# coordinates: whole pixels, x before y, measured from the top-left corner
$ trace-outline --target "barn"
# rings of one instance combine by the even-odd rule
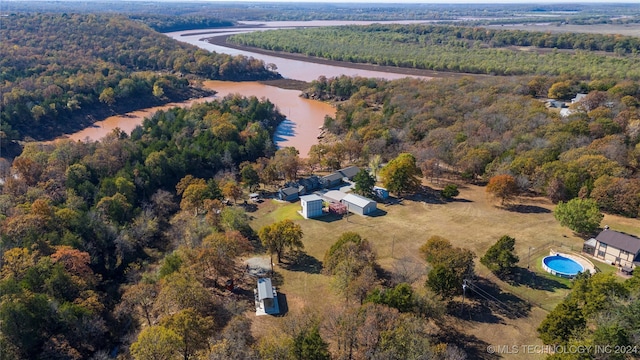
[[[358,195],[352,194],[348,194],[340,201],[346,206],[348,211],[356,214],[363,215],[369,215],[377,210],[377,203],[373,200]]]
[[[305,219],[314,218],[318,217],[323,215],[323,201],[321,197],[312,193],[311,195],[306,195],[300,197],[302,209],[301,214]]]

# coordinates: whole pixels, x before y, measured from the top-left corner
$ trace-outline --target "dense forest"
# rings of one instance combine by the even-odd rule
[[[552,4],[425,4],[371,3],[307,3],[283,2],[279,3],[235,2],[148,2],[142,3],[130,1],[86,1],[79,3],[75,1],[14,1],[0,3],[0,12],[6,13],[21,12],[80,13],[119,13],[138,18],[150,18],[148,25],[152,25],[160,17],[170,16],[169,23],[180,24],[195,18],[192,29],[197,28],[209,21],[247,21],[251,20],[268,21],[346,20],[375,21],[404,20],[428,20],[454,22],[469,24],[537,23],[598,24],[627,24],[638,23],[639,10],[636,4],[614,3]]]
[[[418,67],[423,58],[447,70],[495,74],[530,74],[526,77],[471,77],[426,81],[412,79],[318,78],[302,96],[336,101],[337,113],[323,124],[332,141],[313,146],[306,160],[293,148],[276,149],[271,138],[284,117],[270,101],[231,95],[215,102],[158,112],[128,135],[117,130],[98,142],[28,143],[12,163],[0,159],[0,359],[289,359],[430,359],[455,360],[487,358],[486,345],[471,335],[457,333],[451,323],[456,312],[465,279],[486,280],[475,275],[477,253],[454,246],[446,239],[433,235],[420,249],[415,268],[382,268],[375,241],[350,231],[338,235],[333,227],[322,239],[328,249],[322,261],[305,254],[301,225],[287,218],[257,229],[251,217],[256,205],[243,202],[244,193],[298,179],[302,172],[367,164],[384,179],[400,173],[411,186],[388,187],[395,194],[423,191],[420,180],[455,176],[455,182],[483,183],[496,175],[512,176],[519,194],[542,194],[557,202],[578,198],[596,201],[601,211],[633,218],[640,216],[640,93],[636,38],[600,35],[536,33],[447,26],[375,26],[309,30],[307,39],[290,38],[303,46],[329,35],[339,46],[320,50],[332,57],[344,49],[352,62],[365,47],[385,49],[375,61]],[[483,7],[447,5],[376,5],[359,14],[360,5],[281,4],[242,5],[227,3],[212,8],[198,2],[167,5],[112,2],[110,11],[131,10],[125,15],[76,15],[94,10],[95,3],[16,2],[15,6],[55,7],[59,15],[12,15],[3,17],[0,29],[0,79],[2,140],[52,137],[81,118],[197,95],[192,85],[202,78],[236,80],[277,78],[261,61],[205,52],[153,32],[226,25],[238,19],[357,19],[485,17]],[[610,275],[578,276],[569,295],[540,325],[538,332],[544,344],[637,346],[639,271],[624,283]],[[252,316],[255,281],[239,258],[267,252],[293,269],[301,259],[316,260],[314,278],[322,277],[336,294],[323,294],[338,305],[321,314],[313,309],[291,312],[266,327]],[[491,6],[494,15],[512,16],[519,12],[549,15],[562,11],[568,21],[612,22],[587,5]],[[568,116],[545,106],[544,97],[569,101],[581,92],[587,95],[569,106]],[[355,190],[368,195],[360,179],[374,186],[376,176],[360,171]],[[529,316],[529,305],[515,301],[518,305],[518,316]],[[387,57],[393,49],[411,62]],[[629,7],[619,4],[611,14],[622,15]],[[493,272],[489,255],[479,261]],[[414,51],[417,45],[438,59]],[[513,49],[535,45],[535,52]],[[469,297],[469,305],[482,301]]]
[[[471,78],[423,81],[409,79],[390,82],[360,78],[339,77],[314,81],[305,96],[317,98],[349,98],[338,106],[336,117],[325,121],[325,127],[345,141],[347,151],[366,158],[380,153],[384,159],[391,159],[401,152],[409,152],[415,155],[426,177],[453,168],[469,181],[504,173],[516,176],[520,189],[545,194],[555,202],[579,197],[593,197],[604,211],[637,218],[640,209],[639,188],[640,131],[639,92],[637,83],[630,81],[601,81],[581,82],[549,77],[517,78]],[[565,117],[546,108],[544,103],[533,96],[555,95],[559,87],[568,92],[561,96],[569,98],[579,92],[588,92],[587,96],[572,106],[572,113]]]
[[[374,24],[367,26],[348,26],[266,31],[233,35],[227,40],[233,43],[342,61],[443,71],[496,75],[569,75],[581,78],[591,78],[640,79],[640,61],[637,57],[639,44],[638,38],[608,35],[586,34],[556,34],[463,27],[412,25],[386,25]],[[615,52],[616,56],[601,54],[594,51]],[[568,52],[561,49],[573,49]]]
[[[248,246],[245,212],[234,208],[225,209],[221,201],[225,188],[235,184],[233,176],[212,178],[216,174],[234,169],[242,162],[273,154],[274,148],[270,139],[283,116],[276,112],[272,103],[254,98],[231,96],[221,101],[196,105],[188,110],[177,108],[157,114],[135,130],[131,136],[116,131],[100,142],[89,143],[62,141],[52,145],[29,143],[10,169],[3,167],[5,183],[0,196],[2,221],[0,246],[3,254],[0,287],[0,356],[7,359],[30,358],[86,359],[95,354],[108,354],[119,344],[127,345],[131,334],[135,335],[139,324],[135,309],[147,310],[148,297],[160,299],[153,316],[163,318],[181,310],[190,309],[185,315],[207,318],[216,313],[216,326],[221,328],[228,313],[219,303],[215,307],[200,280],[196,281],[194,272],[178,271],[178,256],[168,257],[157,272],[150,266],[185,242],[195,241],[183,249],[193,256],[206,236],[210,244],[218,244],[217,252],[228,262],[214,262],[217,270],[222,263],[226,272],[232,272],[233,251],[239,253]],[[201,215],[208,211],[207,220]]]
[[[189,80],[198,78],[232,80],[250,80],[276,78],[277,74],[266,69],[264,62],[240,56],[234,57],[228,55],[212,53],[173,40],[156,32],[141,24],[120,16],[104,15],[43,15],[14,15],[3,18],[0,30],[0,51],[3,55],[0,61],[0,95],[2,99],[2,111],[0,115],[3,137],[7,139],[22,139],[29,137],[36,139],[51,138],[75,127],[88,125],[92,119],[118,111],[138,109],[142,104],[151,105],[195,96]]]

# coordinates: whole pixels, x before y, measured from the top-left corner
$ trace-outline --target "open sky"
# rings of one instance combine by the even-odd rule
[[[570,4],[593,3],[639,3],[639,0],[548,0],[542,1],[520,0],[435,0],[398,0],[394,1],[390,0],[352,0],[348,1],[342,0],[264,0],[235,0],[235,1],[263,3],[274,2],[288,2],[323,3],[395,3],[393,4],[402,3],[437,4],[493,4],[497,3],[516,4]],[[229,2],[229,0],[196,0],[194,1],[214,2]],[[192,1],[194,0],[176,0],[179,1]]]

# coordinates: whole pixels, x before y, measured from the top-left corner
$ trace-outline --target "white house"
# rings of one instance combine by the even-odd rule
[[[257,287],[254,291],[255,304],[256,308],[256,316],[265,315],[275,315],[280,313],[279,308],[276,289],[272,284],[270,278],[260,278],[257,283]]]
[[[306,219],[318,217],[323,215],[322,208],[323,210],[323,201],[321,197],[315,194],[307,195],[300,197],[302,209],[300,214]]]
[[[376,211],[377,207],[377,203],[373,200],[357,195],[350,193],[343,197],[341,201],[346,206],[348,211],[354,213],[361,215],[369,215]]]

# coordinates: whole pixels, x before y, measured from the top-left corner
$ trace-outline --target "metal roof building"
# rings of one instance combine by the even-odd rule
[[[256,315],[265,315],[270,314],[274,315],[279,313],[279,308],[276,290],[272,283],[270,278],[260,278],[257,283],[257,287],[254,291],[255,302],[256,308]]]
[[[348,194],[342,198],[341,202],[346,205],[349,212],[355,213],[361,215],[369,215],[377,210],[377,203],[373,200],[358,195],[352,194]]]

